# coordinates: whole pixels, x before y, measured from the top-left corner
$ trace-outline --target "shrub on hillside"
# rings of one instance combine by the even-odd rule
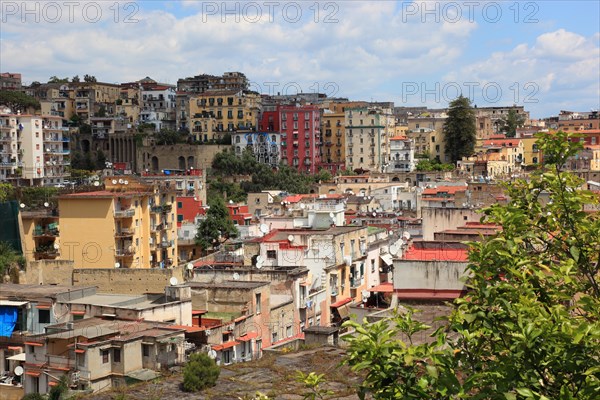
[[[202,353],[196,353],[191,355],[189,361],[184,368],[183,375],[183,390],[187,392],[196,392],[215,385],[220,373],[220,368],[216,365],[215,361],[206,354]]]

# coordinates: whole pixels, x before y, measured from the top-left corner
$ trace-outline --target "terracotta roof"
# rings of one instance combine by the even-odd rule
[[[396,136],[389,139],[395,141],[407,140],[408,138],[405,136]]]
[[[484,141],[484,146],[494,146],[513,147],[518,147],[521,141],[520,139],[516,138],[513,138],[509,139],[491,139]]]
[[[341,300],[340,300],[330,305],[330,307],[336,308],[342,306],[351,302],[352,300],[352,298],[346,298]]]
[[[435,249],[416,249],[413,247],[403,254],[402,260],[427,261],[449,261],[464,262],[468,261],[468,249],[437,248]]]
[[[468,187],[464,186],[437,186],[439,187],[425,189],[422,193],[424,195],[435,195],[439,193],[443,193],[454,194],[458,192],[466,191]]]
[[[394,291],[393,285],[392,282],[386,282],[371,288],[367,290],[374,292],[390,293]]]

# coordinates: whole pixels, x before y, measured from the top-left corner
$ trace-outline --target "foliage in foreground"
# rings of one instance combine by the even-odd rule
[[[199,221],[196,238],[196,243],[204,249],[216,248],[220,246],[221,242],[231,238],[237,237],[239,233],[230,217],[228,208],[220,197],[215,197],[208,200],[209,207],[205,218]]]
[[[204,353],[196,353],[191,355],[187,364],[185,365],[183,373],[183,390],[187,392],[196,392],[215,385],[220,373],[220,369],[216,364],[214,360]]]
[[[569,135],[561,132],[553,136],[542,136],[538,142],[540,148],[552,162],[528,181],[519,180],[506,187],[511,200],[507,206],[495,205],[485,210],[483,221],[501,225],[504,229],[493,238],[471,245],[469,295],[456,301],[446,327],[436,330],[433,343],[412,345],[411,337],[428,328],[413,320],[411,312],[369,325],[347,322],[357,332],[350,340],[347,362],[353,370],[367,373],[360,393],[370,392],[375,399],[483,399],[590,400],[600,398],[600,289],[598,283],[600,243],[600,225],[598,216],[584,212],[584,205],[598,205],[598,200],[591,193],[577,190],[582,181],[561,169],[567,158],[577,153],[582,145],[569,142]]]

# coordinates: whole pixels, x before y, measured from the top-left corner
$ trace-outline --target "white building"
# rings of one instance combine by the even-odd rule
[[[250,149],[258,162],[266,164],[276,168],[279,164],[281,159],[280,155],[281,135],[276,132],[240,132],[232,134],[232,144],[234,152],[240,158],[246,148]]]
[[[404,136],[397,136],[390,139],[390,157],[387,171],[392,173],[403,172],[411,172],[415,169],[416,165],[414,154],[414,144],[412,140]]]
[[[159,85],[155,86],[147,87],[142,90],[142,109],[140,113],[140,123],[153,124],[157,132],[163,129],[175,129],[176,93],[175,86]]]

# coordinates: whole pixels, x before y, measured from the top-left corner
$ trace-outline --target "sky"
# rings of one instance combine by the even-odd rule
[[[134,81],[148,76],[160,82],[176,84],[177,79],[203,73],[218,74],[228,71],[242,71],[251,82],[251,89],[267,94],[306,92],[319,92],[352,100],[393,101],[396,106],[425,106],[441,109],[461,93],[478,106],[523,105],[536,118],[557,115],[560,110],[587,111],[600,108],[600,2],[596,1],[362,1],[163,1],[19,1],[0,0],[0,72],[22,73],[24,83],[45,82],[52,76],[65,77],[93,75],[100,81],[114,83]]]

